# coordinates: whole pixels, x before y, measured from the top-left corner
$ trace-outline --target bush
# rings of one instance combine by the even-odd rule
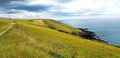
[[[72,30],[71,35],[78,35],[78,33],[73,31]]]
[[[57,31],[65,33],[69,34],[70,33],[63,30],[59,30]]]
[[[49,26],[49,28],[53,29],[57,29],[55,27],[51,26]]]
[[[35,22],[32,20],[27,20],[30,22]]]

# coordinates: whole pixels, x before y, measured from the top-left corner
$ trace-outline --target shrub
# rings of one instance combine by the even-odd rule
[[[32,20],[27,20],[30,22],[35,22]]]
[[[72,30],[71,35],[78,35],[78,33],[73,31]]]
[[[65,33],[69,34],[70,33],[63,30],[59,30],[57,31]]]
[[[55,27],[51,26],[49,26],[49,28],[53,29],[57,29]]]

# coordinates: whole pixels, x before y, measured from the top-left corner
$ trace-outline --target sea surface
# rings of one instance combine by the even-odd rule
[[[120,19],[116,18],[118,19],[112,19],[114,18],[110,19],[106,18],[108,19],[102,19],[104,18],[100,19],[96,18],[98,19],[79,19],[65,20],[60,20],[60,22],[62,22],[66,24],[70,25],[76,28],[87,28],[91,31],[93,31],[97,33],[98,35],[99,37],[100,35],[100,39],[102,39],[107,40],[109,44],[116,45],[120,46]]]

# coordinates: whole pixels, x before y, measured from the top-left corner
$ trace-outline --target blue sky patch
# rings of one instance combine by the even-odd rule
[[[13,9],[22,10],[30,11],[32,12],[35,11],[33,12],[40,11],[44,11],[50,8],[49,6],[41,6],[43,5],[35,6],[24,6],[26,5],[23,6],[13,7]]]

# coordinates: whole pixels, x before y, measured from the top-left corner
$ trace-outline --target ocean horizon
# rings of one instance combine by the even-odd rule
[[[106,18],[105,19],[103,18],[99,18],[101,19],[95,18],[97,19],[81,19],[67,20],[60,20],[60,22],[62,22],[66,24],[70,25],[76,28],[87,28],[91,31],[96,32],[99,37],[100,35],[100,39],[103,39],[108,41],[108,45],[109,44],[120,46],[120,19],[119,21],[120,18],[114,18],[116,19],[111,18],[113,19],[108,18],[110,19]]]

